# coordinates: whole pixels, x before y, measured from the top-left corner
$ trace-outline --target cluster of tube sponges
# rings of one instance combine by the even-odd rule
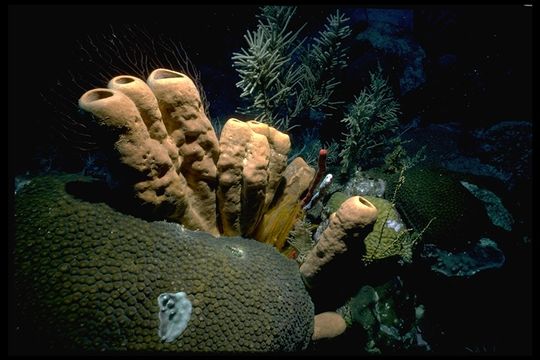
[[[284,176],[288,153],[291,146],[289,136],[265,124],[254,121],[245,122],[232,118],[225,124],[219,141],[207,116],[197,88],[191,79],[184,74],[166,69],[157,69],[151,73],[146,82],[136,77],[124,75],[115,77],[108,83],[108,87],[89,90],[79,100],[80,107],[93,114],[99,125],[105,126],[108,132],[114,134],[112,138],[114,149],[129,176],[136,198],[163,218],[182,224],[191,229],[215,234],[252,236],[271,205],[279,202],[274,198],[277,190],[292,185],[294,174],[290,174],[289,178]],[[304,177],[303,188],[296,190],[295,196],[299,197],[308,187],[314,172],[300,158],[301,166],[294,169]]]
[[[224,125],[219,142],[207,116],[197,88],[192,80],[184,74],[166,69],[157,69],[150,74],[146,82],[136,77],[124,75],[113,78],[106,87],[88,91],[79,100],[80,107],[93,114],[99,125],[105,126],[108,132],[113,134],[113,146],[121,162],[131,174],[130,179],[136,198],[168,220],[180,223],[190,229],[203,231],[216,235],[253,237],[281,249],[287,234],[280,234],[291,228],[301,210],[299,200],[309,187],[316,173],[300,158],[296,158],[287,167],[287,155],[291,146],[289,136],[265,124],[255,121],[246,122],[231,118]],[[315,247],[308,255],[300,270],[308,282],[313,282],[321,267],[348,250],[346,242],[355,241],[365,232],[364,228],[374,222],[378,213],[376,207],[364,198],[356,196],[349,199],[330,217],[330,224]]]

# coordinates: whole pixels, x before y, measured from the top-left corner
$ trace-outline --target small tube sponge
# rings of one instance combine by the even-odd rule
[[[314,320],[314,332],[312,336],[312,340],[318,340],[328,338],[333,338],[338,336],[345,332],[347,326],[345,321],[343,317],[339,314],[335,312],[326,312],[315,315]]]
[[[331,262],[339,261],[351,246],[356,242],[363,240],[364,228],[372,224],[376,221],[378,214],[377,208],[370,202],[364,198],[359,196],[354,196],[342,203],[338,210],[330,215],[328,227],[323,232],[314,248],[309,252],[305,261],[300,267],[300,271],[308,285],[312,287],[320,276],[321,271]]]
[[[171,342],[174,340],[185,330],[190,319],[192,309],[192,305],[187,297],[185,292],[179,292],[177,293],[164,293],[159,295],[158,299],[158,303],[160,310],[159,315],[160,323],[158,335],[159,335],[162,341]]]

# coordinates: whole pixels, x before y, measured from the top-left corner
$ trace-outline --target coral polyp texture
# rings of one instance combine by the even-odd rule
[[[15,214],[17,237],[15,256],[15,283],[18,326],[21,335],[33,342],[33,348],[77,350],[211,351],[216,352],[239,351],[292,351],[305,349],[312,336],[314,327],[314,306],[305,288],[296,263],[280,254],[270,245],[238,237],[224,237],[217,239],[207,233],[185,230],[181,225],[164,222],[150,222],[119,212],[104,202],[110,195],[94,196],[91,190],[97,183],[79,175],[50,175],[34,179],[16,195]],[[164,301],[163,295],[174,296],[174,301]]]
[[[245,122],[231,118],[223,128],[220,143],[206,114],[198,91],[192,80],[184,74],[166,69],[157,69],[152,72],[146,82],[133,76],[124,75],[113,78],[106,88],[93,89],[85,93],[79,100],[80,107],[93,114],[98,124],[105,127],[112,144],[108,144],[115,152],[124,167],[122,177],[126,179],[139,202],[159,217],[182,224],[191,229],[205,231],[215,235],[250,235],[254,232],[273,199],[286,165],[287,155],[290,149],[289,136],[267,125],[254,121]]]
[[[440,169],[417,166],[407,170],[403,174],[405,180],[396,193],[396,209],[408,225],[418,232],[425,230],[422,235],[423,241],[436,244],[440,248],[452,251],[460,251],[468,247],[471,242],[475,242],[483,236],[483,232],[489,222],[487,214],[482,202],[469,192],[451,172]],[[393,194],[398,182],[395,178],[388,182],[388,193]]]

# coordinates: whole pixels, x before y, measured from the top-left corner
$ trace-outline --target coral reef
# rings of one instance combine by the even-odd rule
[[[326,203],[325,207],[324,208],[323,213],[325,217],[329,217],[330,215],[338,210],[342,203],[346,201],[349,197],[360,195],[358,194],[354,195],[352,194],[348,194],[341,192],[337,192],[333,193]]]
[[[294,225],[287,238],[287,243],[291,245],[293,252],[291,255],[300,265],[304,262],[307,255],[312,248],[316,244],[312,238],[312,224],[305,220],[298,220]]]
[[[164,222],[148,222],[122,213],[108,206],[114,194],[105,193],[89,178],[76,175],[51,175],[35,178],[15,196],[15,225],[17,229],[17,244],[15,250],[15,299],[19,336],[31,340],[35,351],[52,350],[239,351],[291,351],[305,349],[313,334],[314,306],[305,288],[295,262],[284,257],[269,245],[237,237],[216,239],[205,232],[192,232],[177,224]],[[161,294],[182,292],[192,305],[191,317],[184,331],[174,339],[160,331],[160,304],[156,301]],[[162,342],[160,334],[167,338]]]
[[[384,179],[376,178],[371,178],[361,171],[357,170],[353,176],[349,180],[344,187],[344,193],[350,196],[358,195],[363,196],[372,196],[381,197],[384,195],[386,188],[386,183]]]
[[[366,265],[374,261],[394,256],[398,256],[406,262],[412,262],[413,251],[415,244],[421,239],[421,234],[415,233],[410,233],[410,229],[407,229],[399,214],[392,203],[388,200],[372,196],[361,197],[377,207],[378,215],[374,223],[371,232],[365,234],[363,241],[365,247],[362,257],[363,263]],[[341,205],[350,197],[346,194],[338,191],[333,194],[327,202],[322,213],[322,218],[325,219],[330,215],[338,210]],[[328,225],[324,219],[320,224],[314,237],[317,242],[321,235]]]
[[[417,303],[416,297],[410,294],[404,287],[402,282],[397,277],[379,286],[364,285],[343,307],[337,310],[348,320],[348,326],[361,326],[367,335],[364,347],[367,352],[372,354],[389,353],[402,353],[411,350],[429,350],[431,346],[423,339],[420,327],[424,314],[424,306]]]

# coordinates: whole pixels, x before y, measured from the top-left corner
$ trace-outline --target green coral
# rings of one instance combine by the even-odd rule
[[[381,68],[376,71],[370,73],[371,84],[360,93],[342,121],[346,125],[348,132],[347,136],[342,142],[342,148],[340,153],[341,163],[341,173],[346,174],[351,173],[356,167],[361,166],[365,168],[373,165],[391,151],[400,141],[398,132],[399,123],[398,119],[399,105],[393,96],[391,88],[388,84],[387,80],[383,78]]]
[[[403,169],[412,168],[426,159],[426,147],[425,145],[420,148],[414,156],[410,156],[405,148],[402,146],[409,141],[397,141],[397,144],[392,151],[385,156],[384,161],[384,171],[391,173],[399,173]]]
[[[412,262],[412,253],[414,246],[418,240],[417,236],[410,235],[394,206],[390,201],[372,196],[364,196],[364,198],[371,202],[378,210],[378,216],[372,231],[365,237],[364,242],[367,251],[363,257],[364,263],[368,264],[375,260],[381,259],[393,256],[400,256],[405,262]]]
[[[337,211],[343,202],[345,202],[350,196],[342,192],[337,191],[333,194],[327,202],[326,206],[325,207],[325,212],[329,215]]]
[[[423,230],[423,237],[425,241],[432,242],[443,248],[450,250],[461,249],[470,242],[478,240],[485,224],[490,224],[481,201],[477,199],[449,172],[440,169],[424,167],[415,167],[404,171],[403,175],[404,179],[398,191],[394,191],[399,183],[397,176],[388,177],[388,186],[386,194],[387,199],[395,196],[396,208],[407,224],[415,230],[419,232]]]
[[[305,349],[313,332],[314,307],[299,274],[297,264],[281,255],[271,247],[252,240],[225,237],[217,239],[206,233],[186,231],[180,225],[163,222],[148,222],[115,210],[103,201],[110,195],[90,192],[98,188],[85,177],[72,175],[53,175],[35,178],[15,196],[16,245],[15,250],[15,281],[18,336],[33,343],[34,350],[59,350],[232,351],[288,351]],[[187,328],[177,339],[169,343],[161,342],[158,335],[159,319],[158,296],[163,293],[184,291],[194,307]]]

